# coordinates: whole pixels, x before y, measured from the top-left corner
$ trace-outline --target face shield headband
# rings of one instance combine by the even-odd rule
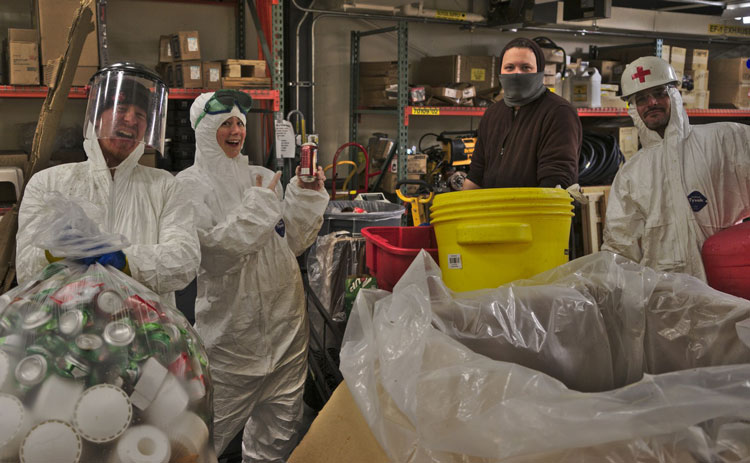
[[[252,98],[246,93],[235,90],[218,90],[205,104],[203,111],[196,121],[195,126],[196,129],[203,118],[208,114],[213,115],[227,113],[232,111],[235,105],[244,116],[252,108]]]

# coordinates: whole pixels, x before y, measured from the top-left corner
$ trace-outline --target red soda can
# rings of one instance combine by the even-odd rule
[[[307,142],[301,145],[300,154],[300,170],[299,177],[301,181],[309,183],[316,181],[317,157],[317,153],[318,149],[316,144]]]

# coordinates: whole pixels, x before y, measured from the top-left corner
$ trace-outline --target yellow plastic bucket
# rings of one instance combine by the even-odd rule
[[[569,238],[573,206],[571,197],[565,190],[548,188],[494,188],[445,193],[435,196],[431,209],[431,222],[434,227],[438,246],[439,260],[444,282],[454,291],[465,291],[496,287],[508,282],[532,276],[565,263],[569,260]]]

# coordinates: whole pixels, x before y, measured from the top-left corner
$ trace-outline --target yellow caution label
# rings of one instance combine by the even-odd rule
[[[708,29],[708,33],[711,35],[719,35],[739,37],[750,37],[750,27],[745,26],[733,25],[713,24],[709,24]]]
[[[436,116],[440,115],[440,109],[433,107],[413,107],[411,113],[412,115],[431,116]]]
[[[470,80],[473,81],[485,81],[486,77],[486,70],[483,68],[471,68],[470,75]]]
[[[436,10],[436,18],[439,19],[462,21],[466,19],[466,13],[457,11],[445,10]]]

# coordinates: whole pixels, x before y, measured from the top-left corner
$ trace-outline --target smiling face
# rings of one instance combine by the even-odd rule
[[[240,154],[246,135],[246,131],[245,124],[237,117],[233,116],[223,122],[217,130],[216,135],[217,142],[228,158],[234,158]]]
[[[99,143],[108,166],[112,168],[117,166],[129,156],[143,139],[147,124],[147,112],[138,106],[130,104],[119,104],[102,112],[99,122]]]
[[[532,50],[528,48],[517,48],[516,47],[507,49],[502,59],[501,72],[503,74],[522,73],[537,73],[537,61],[536,56]]]

